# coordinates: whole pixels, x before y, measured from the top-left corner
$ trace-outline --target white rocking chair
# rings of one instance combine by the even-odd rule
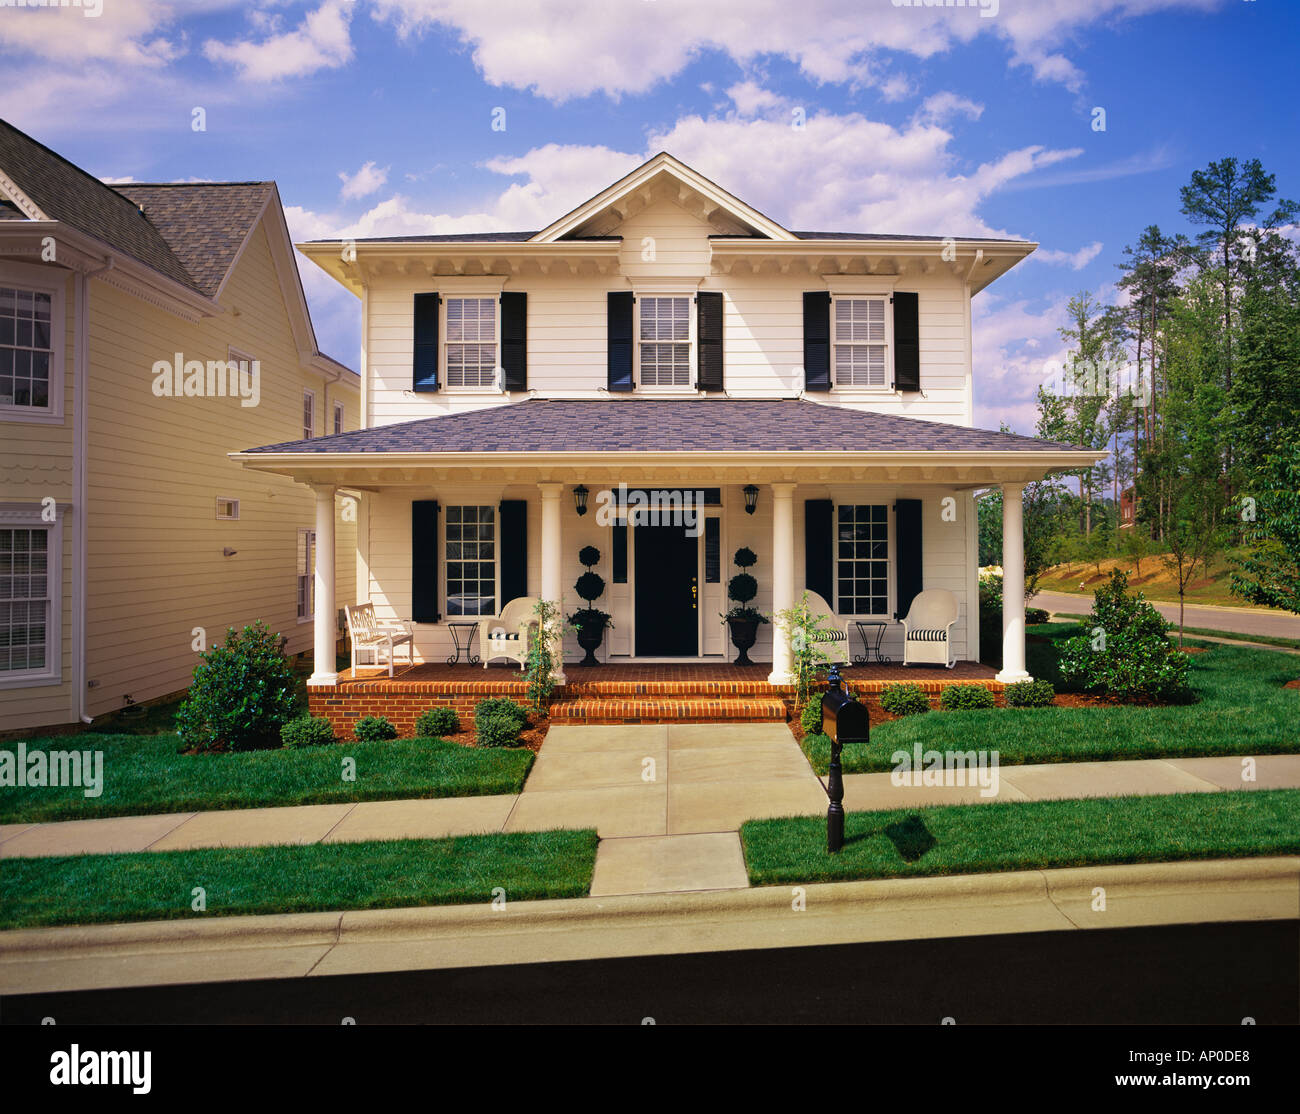
[[[534,611],[539,599],[532,597],[519,597],[505,604],[500,615],[481,618],[479,624],[479,641],[483,664],[486,670],[490,660],[504,657],[519,663],[522,672],[525,668],[531,637],[539,627]]]
[[[939,664],[951,669],[955,664],[951,629],[958,617],[958,604],[956,596],[950,591],[943,589],[927,589],[915,596],[904,621],[904,664]]]
[[[807,602],[811,616],[818,618],[818,625],[823,629],[832,631],[825,640],[814,642],[813,647],[824,655],[829,663],[846,664],[850,662],[849,624],[835,615],[834,610],[824,598],[812,590],[806,590]]]
[[[408,667],[413,665],[413,636],[409,622],[401,621],[381,621],[376,618],[372,603],[346,606],[345,610],[351,649],[351,669],[355,677],[359,654],[372,654],[374,667],[382,667],[385,663],[380,656],[386,656],[388,676],[394,676],[394,648],[405,643],[407,647]]]

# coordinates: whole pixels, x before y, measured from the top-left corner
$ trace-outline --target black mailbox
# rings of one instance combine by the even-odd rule
[[[822,695],[822,731],[838,746],[869,743],[869,721],[867,707],[842,691],[840,678],[837,668],[833,666],[828,681],[828,691]]]
[[[828,690],[822,696],[822,730],[831,740],[831,752],[826,790],[829,801],[827,823],[827,852],[836,853],[842,848],[844,832],[843,783],[840,756],[842,746],[869,743],[869,722],[867,707],[841,690],[841,680],[837,666],[832,665],[828,679]]]

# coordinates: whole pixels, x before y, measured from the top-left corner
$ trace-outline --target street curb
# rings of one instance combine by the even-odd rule
[[[14,930],[0,933],[0,994],[393,970],[467,967],[649,955],[1146,925],[1300,918],[1300,855],[1119,865],[924,878],[756,887],[751,889],[514,902],[497,912],[488,904],[255,916]],[[1104,891],[1111,910],[1097,914],[1097,892]]]

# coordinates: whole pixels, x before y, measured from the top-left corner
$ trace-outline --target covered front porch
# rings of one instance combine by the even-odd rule
[[[664,402],[612,399],[606,402],[535,400],[234,454],[248,467],[290,475],[314,489],[318,508],[315,548],[316,670],[310,681],[314,708],[360,707],[377,715],[459,698],[467,711],[471,695],[523,692],[518,656],[512,670],[440,666],[468,645],[471,656],[486,656],[482,631],[503,623],[502,608],[552,600],[565,615],[592,606],[613,617],[597,652],[601,673],[576,664],[583,655],[571,634],[554,647],[557,715],[590,721],[635,719],[649,698],[672,698],[671,714],[681,720],[783,718],[795,669],[790,633],[779,621],[760,624],[750,667],[739,667],[723,616],[736,602],[728,587],[747,560],[755,592],[748,606],[770,619],[798,604],[806,591],[841,635],[841,661],[873,653],[864,684],[909,680],[935,686],[960,679],[1003,684],[1026,679],[1023,595],[1003,593],[1003,669],[995,675],[977,665],[930,669],[874,664],[905,659],[902,621],[919,592],[935,590],[951,603],[945,661],[979,662],[976,489],[997,486],[1003,493],[1003,562],[1009,584],[1023,579],[1022,494],[1025,483],[1058,468],[1088,462],[1097,454],[1026,438],[799,401],[695,400]],[[335,495],[348,494],[357,514],[357,595],[381,619],[409,630],[415,668],[391,679],[339,675],[333,667]],[[596,597],[579,599],[578,583],[586,570],[599,575]],[[650,502],[651,517],[637,517],[638,492]]]

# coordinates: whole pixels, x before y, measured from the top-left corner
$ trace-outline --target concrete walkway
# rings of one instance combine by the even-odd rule
[[[738,829],[746,819],[826,813],[824,791],[784,724],[721,725],[559,726],[552,728],[522,792],[518,795],[354,803],[140,816],[43,824],[0,826],[0,858],[434,837],[477,833],[595,827],[601,837],[591,892],[593,897],[748,888]],[[888,773],[847,775],[844,806],[852,811],[948,804],[1268,788],[1300,788],[1300,754],[1253,758],[1255,781],[1243,781],[1243,758],[1227,757],[1010,766],[999,769],[995,795],[975,786],[894,786]]]

